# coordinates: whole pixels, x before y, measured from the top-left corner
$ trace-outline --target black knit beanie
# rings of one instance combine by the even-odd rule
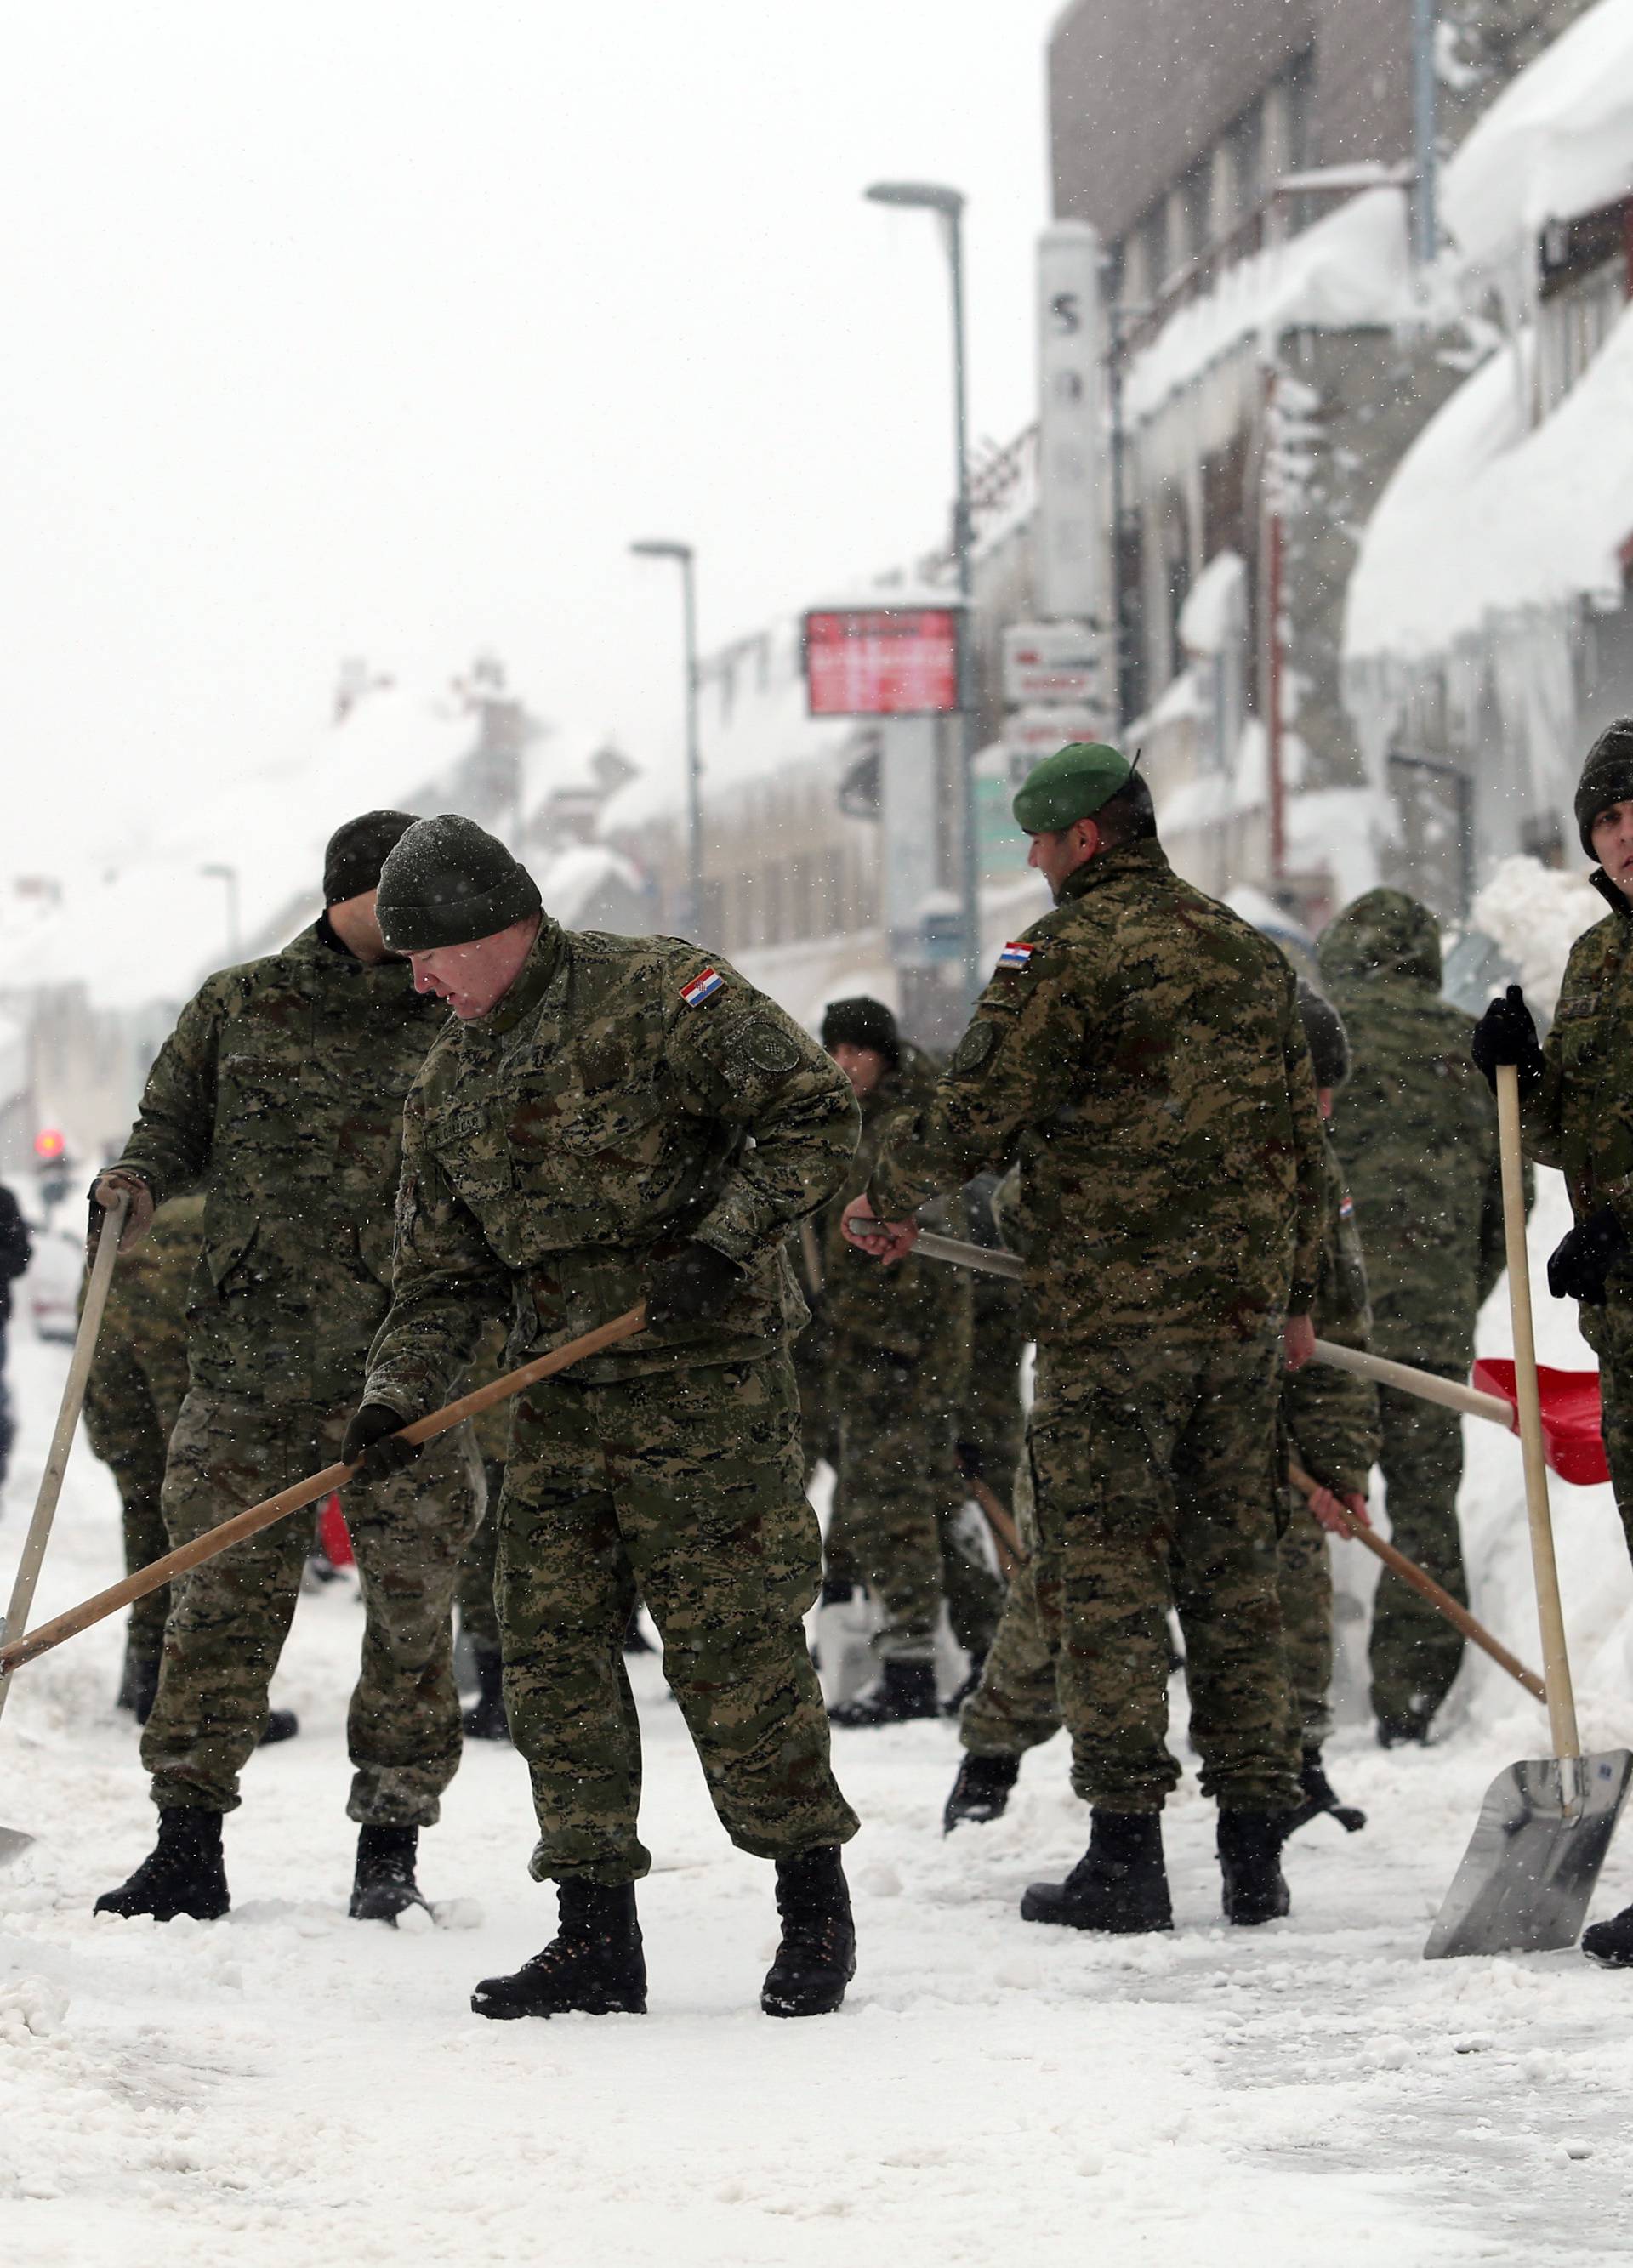
[[[1309,986],[1299,983],[1297,1004],[1318,1087],[1334,1090],[1346,1082],[1351,1068],[1349,1047],[1342,1020],[1332,1004]]]
[[[1600,735],[1586,755],[1574,800],[1574,809],[1583,850],[1591,859],[1595,857],[1592,840],[1592,824],[1599,815],[1614,805],[1633,799],[1633,717],[1614,720]]]
[[[537,884],[504,843],[467,817],[446,814],[415,822],[391,851],[381,873],[377,913],[385,943],[393,952],[410,953],[470,943],[498,932],[543,908]]]
[[[831,1003],[824,1012],[820,1035],[822,1047],[830,1052],[840,1043],[876,1050],[894,1068],[900,1061],[900,1039],[894,1014],[887,1005],[868,996],[859,996]]]
[[[378,810],[366,814],[342,825],[329,840],[324,858],[323,887],[325,906],[339,903],[376,888],[386,858],[410,828],[417,822],[416,815],[393,810]]]

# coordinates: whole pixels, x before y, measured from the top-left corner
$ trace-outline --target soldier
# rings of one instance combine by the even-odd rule
[[[1467,1379],[1478,1310],[1504,1267],[1499,1168],[1493,1106],[1468,1057],[1471,1020],[1440,997],[1441,953],[1437,925],[1428,909],[1400,892],[1370,891],[1337,917],[1319,939],[1319,969],[1348,1034],[1354,1066],[1329,1125],[1334,1147],[1353,1200],[1371,1293],[1373,1351],[1459,1381]],[[1456,1413],[1386,1387],[1379,1391],[1380,1454],[1390,1526],[1397,1545],[1461,1602],[1467,1595],[1456,1507],[1462,1469],[1462,1424]],[[1372,1698],[1378,1741],[1385,1746],[1424,1742],[1462,1660],[1464,1640],[1447,1621],[1404,1584],[1386,1584],[1378,1593],[1371,1644]]]
[[[1291,1719],[1301,1749],[1301,1803],[1285,1822],[1288,1834],[1324,1811],[1341,1810],[1321,1764],[1334,1658],[1332,1579],[1324,1528],[1344,1532],[1342,1512],[1366,1521],[1366,1484],[1377,1447],[1375,1391],[1366,1381],[1312,1362],[1283,1376],[1278,1421],[1303,1469],[1323,1484],[1323,1497],[1312,1506],[1286,1483],[1279,1489],[1277,1574]],[[943,1814],[944,1830],[1002,1815],[1024,1751],[1050,1739],[1061,1722],[1048,1645],[1038,1620],[1031,1560],[1013,1575],[1000,1630],[979,1685],[964,1707],[959,1731],[965,1755]],[[1312,1317],[1319,1336],[1364,1348],[1368,1324],[1365,1278],[1350,1204],[1329,1146],[1326,1150],[1323,1241]],[[1348,1052],[1341,1023],[1329,1004],[1301,983],[1297,999],[1324,1118],[1330,1115],[1333,1091],[1348,1076]],[[1017,1523],[1029,1552],[1035,1539],[1030,1472],[1023,1462],[1016,1490]],[[1024,1248],[1012,1191],[1006,1186],[998,1203],[1008,1241]]]
[[[12,1283],[27,1270],[32,1248],[32,1233],[11,1189],[0,1183],[0,1491],[4,1489],[15,1434],[15,1425],[5,1373]]]
[[[1584,853],[1598,864],[1590,880],[1610,911],[1573,945],[1554,1024],[1542,1045],[1518,986],[1491,1005],[1474,1030],[1474,1059],[1493,1086],[1498,1064],[1518,1067],[1525,1145],[1532,1159],[1564,1173],[1574,1224],[1549,1259],[1549,1292],[1578,1301],[1578,1325],[1600,1359],[1602,1434],[1617,1506],[1633,1553],[1633,717],[1607,726],[1588,752],[1576,795],[1575,812]],[[1607,1966],[1633,1966],[1633,1906],[1584,1932],[1583,1951]]]
[[[440,1400],[494,1314],[512,1315],[511,1359],[611,1319],[645,1298],[647,1329],[520,1398],[499,1516],[498,1587],[507,1717],[530,1771],[539,1831],[530,1871],[558,1883],[559,1933],[515,1974],[481,1981],[472,2007],[488,2018],[645,2010],[646,1979],[633,1886],[651,1864],[638,1835],[639,1732],[620,1644],[639,1585],[664,1640],[664,1663],[723,1824],[739,1847],[775,1861],[782,1938],[761,1998],[767,2014],[803,2016],[839,2007],[855,1961],[840,1847],[857,1826],[831,1774],[825,1720],[801,1623],[816,1592],[820,1541],[802,1487],[797,1403],[787,1341],[805,1314],[783,1246],[787,1229],[827,1197],[856,1143],[857,1110],[844,1077],[792,1020],[729,968],[679,939],[565,932],[543,911],[536,885],[501,844],[468,821],[446,815],[416,826],[386,863],[379,899],[384,937],[454,1013],[407,1100],[393,1306],[371,1352],[366,1398],[347,1430],[345,1454],[388,1469],[417,1453],[392,1435]]]
[[[483,1466],[487,1513],[468,1546],[459,1579],[458,1602],[461,1631],[469,1646],[477,1683],[477,1699],[462,1718],[466,1737],[508,1742],[510,1737],[502,1695],[502,1660],[495,1590],[498,1507],[509,1451],[513,1405],[506,1401],[480,1414],[472,1425]],[[506,1333],[496,1321],[485,1335],[478,1351],[476,1382],[484,1382],[503,1370]]]
[[[1174,875],[1157,842],[1149,792],[1119,752],[1099,744],[1073,744],[1035,768],[1013,805],[1057,908],[1005,950],[933,1100],[890,1136],[866,1192],[846,1213],[851,1234],[890,1260],[912,1249],[917,1206],[1018,1151],[1038,1367],[1027,1441],[1035,1496],[1034,1579],[1074,1749],[1074,1786],[1094,1808],[1090,1849],[1064,1885],[1034,1884],[1021,1906],[1024,1918],[1130,1932],[1171,1927],[1159,1815],[1179,1768],[1166,1748],[1167,1610],[1171,1591],[1186,1635],[1193,1726],[1206,1793],[1217,1798],[1226,1918],[1255,1924],[1288,1911],[1279,1859],[1284,1819],[1297,1801],[1275,1584],[1273,1435],[1281,1369],[1308,1356],[1320,1226],[1320,1125],[1291,969],[1272,945]]]
[[[188,1388],[186,1294],[197,1260],[203,1229],[203,1194],[194,1191],[168,1200],[157,1209],[147,1240],[124,1257],[111,1281],[84,1403],[85,1431],[94,1454],[110,1468],[121,1498],[126,1572],[144,1568],[171,1549],[163,1524],[161,1498],[167,1445]],[[170,1591],[166,1586],[134,1602],[129,1612],[122,1678],[115,1705],[145,1725],[156,1696]],[[270,1709],[262,1746],[292,1737],[299,1727],[292,1710]]]
[[[952,1612],[955,1636],[972,1658],[985,1659],[1002,1600],[996,1577],[972,1566],[954,1540],[963,1498],[954,1450],[970,1361],[972,1298],[968,1281],[910,1259],[896,1270],[883,1271],[842,1235],[843,1204],[865,1185],[884,1129],[895,1116],[927,1098],[935,1076],[925,1058],[901,1038],[889,1007],[862,996],[830,1005],[822,1025],[821,1042],[845,1073],[861,1108],[862,1138],[849,1175],[825,1210],[822,1224],[828,1395],[839,1419],[835,1507],[825,1549],[829,1594],[835,1580],[865,1582],[878,1604],[881,1620],[872,1642],[881,1673],[871,1687],[829,1712],[842,1727],[873,1727],[937,1715],[935,1639],[944,1596]]]
[[[282,952],[208,978],[159,1054],[123,1154],[95,1183],[94,1204],[106,1208],[121,1186],[132,1193],[126,1245],[145,1235],[157,1205],[182,1183],[203,1182],[203,1237],[189,1304],[188,1388],[171,1437],[161,1501],[167,1538],[176,1545],[336,1459],[370,1335],[384,1317],[403,1096],[443,1017],[382,945],[373,904],[381,861],[412,817],[387,812],[368,814],[337,830],[325,854],[323,916]],[[461,1555],[482,1513],[482,1475],[466,1428],[432,1445],[417,1476],[351,1484],[345,1505],[366,1609],[361,1667],[347,1728],[354,1774],[347,1815],[359,1825],[351,1916],[389,1920],[421,1898],[414,1875],[418,1828],[432,1823],[462,1751],[451,1646],[452,1603]],[[123,1886],[97,1900],[100,1912],[212,1918],[229,1910],[220,1822],[239,1800],[238,1775],[262,1732],[270,1682],[296,1602],[311,1530],[292,1518],[190,1572],[172,1603],[156,1699],[141,1746],[159,1815],[158,1847]]]

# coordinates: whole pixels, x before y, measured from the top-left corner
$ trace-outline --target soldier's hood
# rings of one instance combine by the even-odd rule
[[[1402,892],[1380,887],[1364,895],[1339,914],[1320,935],[1316,951],[1322,980],[1330,987],[1398,977],[1418,982],[1437,991],[1442,979],[1442,953],[1438,927],[1430,909]]]

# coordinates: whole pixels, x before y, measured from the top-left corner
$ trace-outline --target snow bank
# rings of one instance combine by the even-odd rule
[[[1569,873],[1548,867],[1533,858],[1516,855],[1500,862],[1471,907],[1470,927],[1494,939],[1517,970],[1527,996],[1553,1016],[1570,952],[1577,939],[1607,915],[1607,906],[1582,873]]]
[[[1381,654],[1419,659],[1440,653],[1488,621],[1587,597],[1610,607],[1620,603],[1623,585],[1620,550],[1633,526],[1633,314],[1631,308],[1560,407],[1541,425],[1528,429],[1525,409],[1535,337],[1529,332],[1488,360],[1432,417],[1398,466],[1366,527],[1347,595],[1343,647],[1347,663]]]
[[[1633,0],[1599,0],[1511,83],[1472,130],[1441,174],[1440,210],[1449,231],[1469,264],[1484,269],[1517,254],[1523,256],[1548,223],[1585,214],[1633,193]]]
[[[1137,425],[1242,342],[1256,338],[1267,346],[1289,328],[1341,329],[1393,325],[1409,317],[1415,306],[1405,192],[1394,187],[1367,189],[1287,241],[1273,245],[1229,268],[1210,290],[1177,310],[1150,344],[1134,357],[1124,382],[1124,415]]]

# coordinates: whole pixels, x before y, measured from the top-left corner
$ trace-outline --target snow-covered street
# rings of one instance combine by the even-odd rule
[[[148,1847],[151,1820],[129,1726],[112,1712],[120,1639],[107,1625],[23,1673],[3,1731],[0,1818],[41,1838],[0,1880],[0,2191],[8,2251],[35,2263],[398,2263],[621,2262],[655,2249],[685,2264],[1114,2263],[1573,2263],[1633,2253],[1626,2138],[1633,2106],[1633,1980],[1595,1970],[1578,1955],[1425,1965],[1421,1943],[1496,1771],[1546,1746],[1540,1713],[1481,1666],[1444,1746],[1386,1756],[1351,1722],[1328,1750],[1335,1784],[1371,1818],[1356,1837],[1320,1822],[1291,1845],[1292,1920],[1249,1934],[1221,1924],[1210,1810],[1189,1786],[1167,1815],[1178,1926],[1171,1939],[1095,1941],[1022,1925],[1015,1909],[1026,1881],[1065,1868],[1085,1840],[1059,1744],[1029,1759],[1009,1816],[942,1841],[938,1816],[957,1757],[950,1726],[838,1735],[841,1778],[867,1824],[852,1853],[862,1964],[847,2007],[836,2020],[779,2025],[755,2005],[775,1935],[769,1873],[725,1844],[654,1660],[635,1662],[649,1758],[642,1830],[660,1857],[641,1899],[653,1989],[648,2018],[491,2025],[468,2012],[471,1982],[527,1956],[551,1933],[554,1900],[526,1878],[531,1815],[517,1757],[472,1744],[421,1867],[445,1926],[395,1933],[348,1921],[344,1713],[360,1622],[354,1594],[341,1584],[303,1600],[275,1695],[301,1712],[301,1738],[255,1757],[226,1841],[235,1911],[218,1926],[92,1921],[90,1903]],[[1607,1491],[1555,1491],[1590,1743],[1633,1731],[1623,1647],[1631,1586]],[[1467,1511],[1478,1604],[1524,1656],[1536,1655],[1518,1523],[1518,1457],[1499,1433],[1471,1431]],[[114,1490],[80,1445],[39,1609],[54,1612],[117,1572]],[[18,1331],[11,1376],[26,1423],[0,1554],[8,1578],[52,1418],[64,1355]],[[1610,1859],[1600,1911],[1633,1896],[1633,1841]],[[1535,1241],[1548,1237],[1560,1194],[1550,1179]],[[1558,1310],[1544,1354],[1572,1359]]]

